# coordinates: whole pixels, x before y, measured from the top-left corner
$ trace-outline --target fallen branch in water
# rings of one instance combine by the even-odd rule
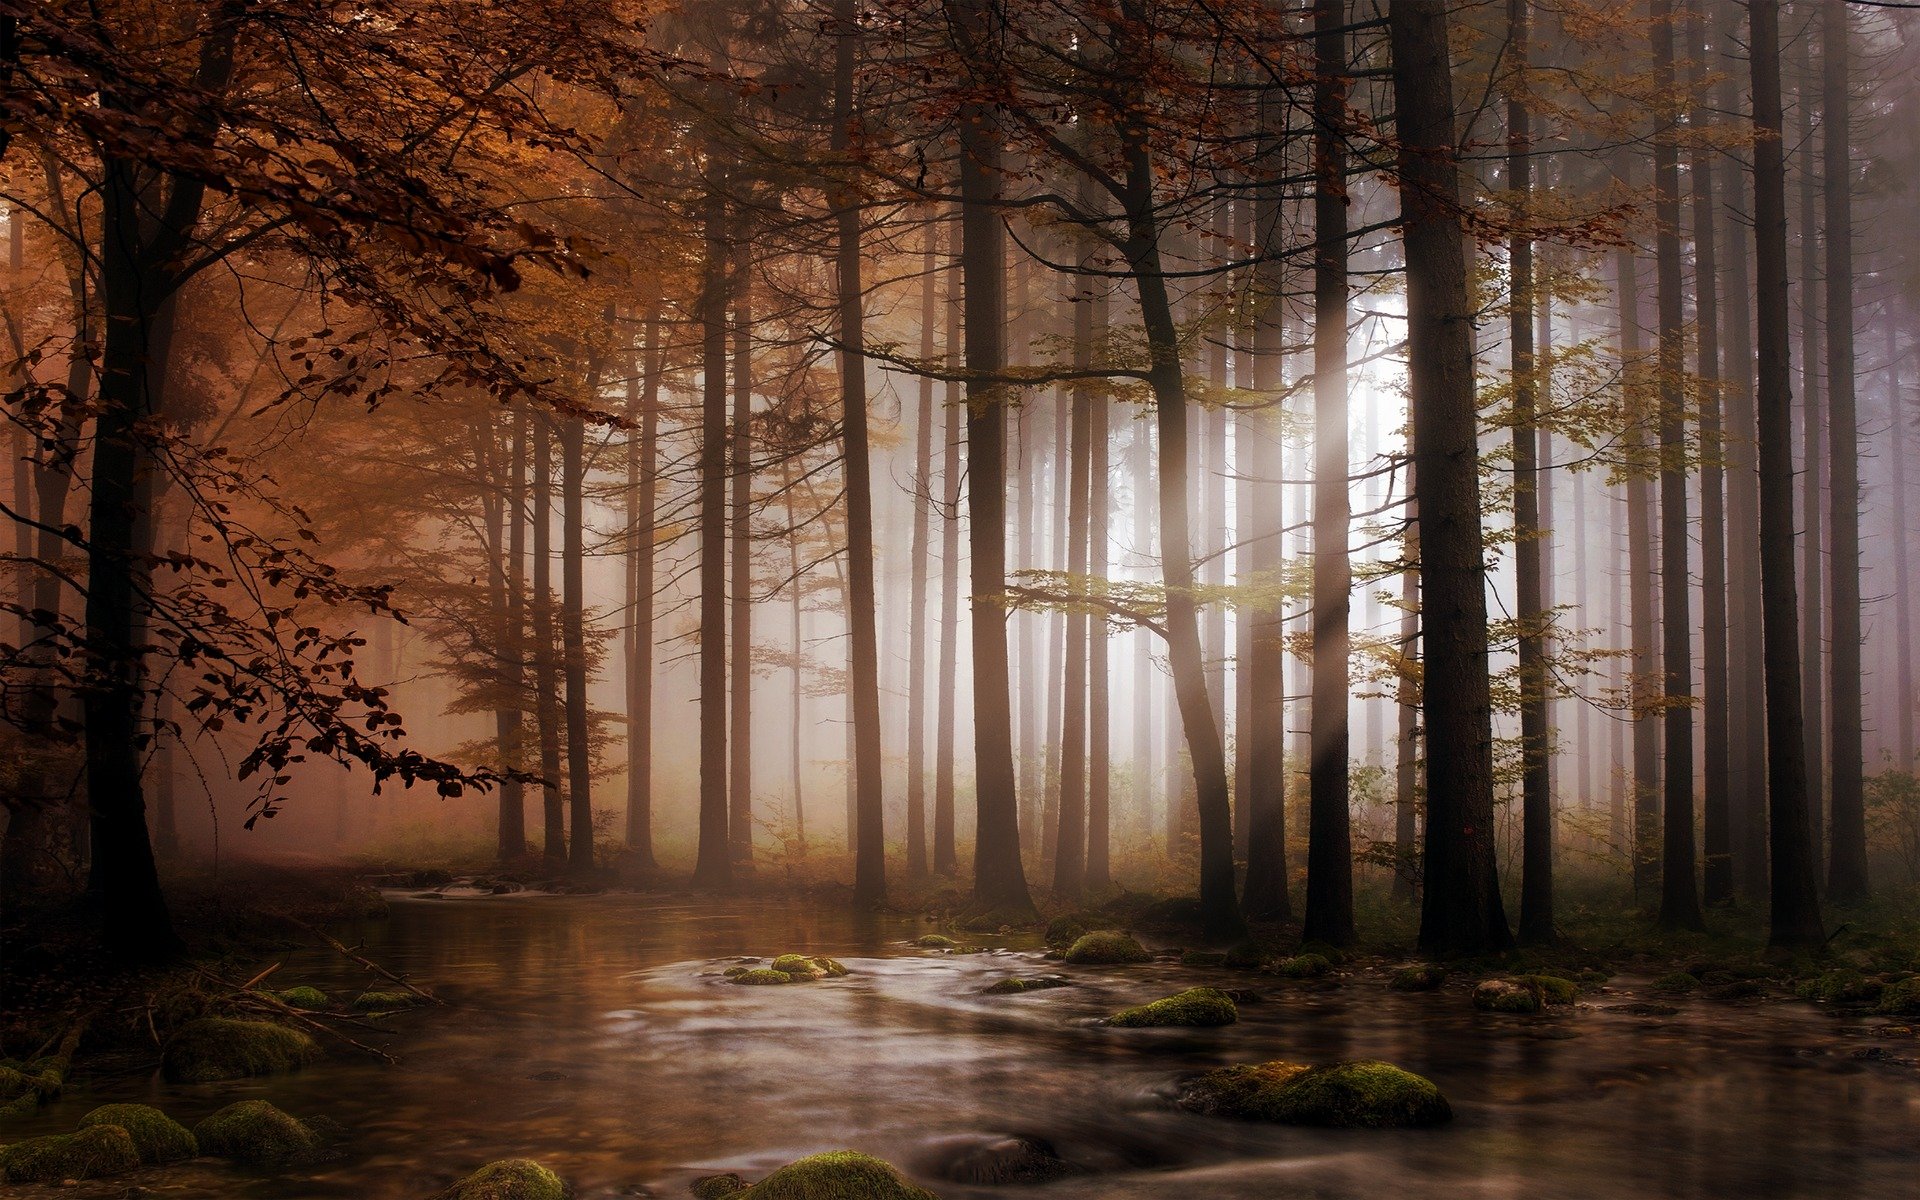
[[[340,954],[354,961],[366,969],[406,989],[411,993],[435,1005],[442,1005],[446,1003],[429,991],[416,985],[410,981],[351,949],[327,933],[296,917],[282,913],[283,918],[291,924],[319,938]]]
[[[392,1065],[400,1061],[392,1055],[354,1039],[325,1021],[320,1020],[289,1005],[269,993],[251,990],[250,985],[238,986],[202,968],[198,971],[203,977],[223,987],[232,989],[240,1003],[253,1006],[304,1025],[345,1043],[355,1049]]]

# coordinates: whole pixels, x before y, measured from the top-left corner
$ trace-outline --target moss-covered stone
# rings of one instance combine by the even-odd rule
[[[67,1180],[88,1180],[126,1173],[141,1166],[141,1157],[129,1132],[120,1126],[100,1124],[81,1129],[77,1133],[32,1138],[0,1149],[0,1178],[10,1183],[57,1183]]]
[[[1075,1167],[1061,1158],[1052,1145],[1042,1139],[1018,1135],[989,1138],[963,1148],[951,1159],[943,1164],[939,1172],[942,1178],[973,1186],[1027,1186],[1045,1183],[1077,1172]]]
[[[1673,972],[1657,978],[1651,985],[1651,990],[1663,994],[1676,995],[1690,993],[1699,986],[1699,978],[1687,972]]]
[[[352,1008],[359,1012],[389,1012],[413,1008],[422,1003],[421,999],[410,992],[396,991],[367,991],[356,997],[352,1003]]]
[[[1531,974],[1517,977],[1515,982],[1538,989],[1545,1005],[1566,1005],[1574,1003],[1580,992],[1579,986],[1567,978],[1546,974]]]
[[[180,1027],[168,1041],[163,1052],[162,1071],[168,1082],[202,1083],[293,1071],[319,1058],[319,1045],[304,1032],[265,1022],[213,1017],[191,1021]]]
[[[82,1130],[98,1126],[115,1126],[125,1130],[131,1138],[142,1163],[150,1165],[175,1162],[195,1157],[198,1153],[197,1141],[189,1130],[155,1107],[137,1104],[109,1104],[94,1109],[81,1118],[77,1126]]]
[[[1525,982],[1512,979],[1488,979],[1476,985],[1473,994],[1474,1008],[1488,1012],[1518,1014],[1539,1013],[1545,1006],[1545,998],[1542,990]]]
[[[1271,945],[1255,940],[1248,940],[1235,944],[1226,951],[1223,965],[1230,969],[1241,970],[1258,970],[1275,959],[1275,953]]]
[[[282,1002],[294,1008],[313,1011],[323,1010],[328,1007],[329,999],[325,993],[315,987],[303,985],[276,993],[276,997]]]
[[[934,933],[930,933],[914,938],[911,944],[919,949],[938,950],[955,950],[960,948],[960,943],[954,939],[945,935]]]
[[[1113,965],[1138,963],[1148,961],[1150,956],[1135,938],[1125,932],[1115,931],[1093,931],[1085,934],[1075,940],[1065,954],[1065,962],[1084,965]]]
[[[1343,965],[1351,958],[1344,950],[1322,941],[1311,940],[1302,942],[1296,952],[1296,956],[1317,955],[1325,959],[1333,966]]]
[[[1920,1015],[1920,977],[1909,976],[1886,985],[1875,1011],[1886,1015],[1909,1016]]]
[[[1044,936],[1048,946],[1059,948],[1069,947],[1089,931],[1087,925],[1079,916],[1066,915],[1053,918],[1046,926]]]
[[[1197,1111],[1236,1118],[1342,1128],[1395,1128],[1428,1126],[1451,1119],[1449,1103],[1431,1081],[1383,1062],[1360,1060],[1317,1066],[1281,1061],[1225,1068],[1209,1072],[1189,1082],[1182,1092],[1181,1105]]]
[[[307,1125],[264,1100],[247,1100],[228,1105],[207,1117],[194,1127],[193,1134],[202,1153],[256,1167],[278,1167],[310,1157],[319,1147],[321,1141]]]
[[[1029,978],[1010,978],[1001,980],[983,990],[984,995],[1005,995],[1052,989],[1071,986],[1071,981],[1059,976],[1042,976]]]
[[[937,1200],[934,1194],[907,1181],[889,1163],[855,1151],[841,1150],[808,1156],[779,1169],[736,1195],[742,1200]]]
[[[765,968],[744,970],[736,975],[730,973],[732,983],[737,985],[758,986],[768,986],[789,984],[795,981],[793,976],[781,971]]]
[[[58,1097],[63,1087],[63,1071],[58,1063],[23,1064],[11,1061],[0,1065],[0,1118],[30,1117],[44,1103]]]
[[[815,964],[809,957],[796,954],[784,954],[775,958],[771,964],[771,969],[788,975],[796,982],[804,982],[827,977],[825,969]]]
[[[1276,966],[1277,973],[1287,978],[1302,979],[1324,977],[1332,972],[1333,962],[1325,956],[1317,953],[1303,953],[1281,961]]]
[[[1207,986],[1187,990],[1142,1006],[1123,1010],[1108,1018],[1108,1025],[1125,1028],[1164,1027],[1212,1027],[1232,1024],[1237,1021],[1237,1008],[1233,1000],[1222,991]]]
[[[721,1200],[744,1190],[748,1186],[739,1174],[732,1172],[726,1172],[696,1178],[691,1183],[689,1189],[696,1200]]]
[[[1434,990],[1441,986],[1447,976],[1446,969],[1436,964],[1424,963],[1407,966],[1397,971],[1389,978],[1388,987],[1392,990],[1410,992],[1424,992]]]
[[[1830,1004],[1847,1004],[1870,1003],[1879,1001],[1885,986],[1855,970],[1844,969],[1826,972],[1814,978],[1803,981],[1796,986],[1795,992],[1798,997],[1812,1002]]]
[[[566,1184],[552,1171],[531,1159],[505,1159],[488,1164],[435,1195],[431,1200],[565,1200],[571,1193]]]

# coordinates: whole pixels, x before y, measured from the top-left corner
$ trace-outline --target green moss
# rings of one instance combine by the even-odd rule
[[[1905,1016],[1920,1015],[1920,977],[1908,977],[1889,984],[1885,987],[1875,1011],[1883,1014]]]
[[[732,982],[737,985],[764,986],[789,984],[794,981],[792,976],[784,972],[770,969],[750,969],[732,977]]]
[[[1233,1000],[1219,989],[1202,987],[1187,990],[1142,1006],[1124,1010],[1107,1019],[1109,1025],[1126,1028],[1159,1027],[1209,1027],[1229,1025],[1237,1022],[1237,1009]]]
[[[735,966],[726,969],[723,973],[724,977],[731,979],[735,979],[753,969],[746,966]]]
[[[30,1117],[44,1103],[59,1096],[63,1083],[63,1074],[58,1065],[47,1066],[43,1063],[29,1064],[0,1064],[0,1118]]]
[[[811,959],[806,956],[795,954],[784,954],[775,958],[771,964],[771,970],[787,974],[796,982],[803,982],[826,977],[826,970],[816,966]]]
[[[1070,963],[1092,965],[1106,965],[1129,964],[1148,961],[1150,956],[1137,940],[1127,933],[1116,931],[1095,931],[1083,935],[1074,941],[1065,954],[1065,960]]]
[[[110,1104],[96,1108],[81,1118],[77,1126],[82,1130],[98,1126],[115,1126],[125,1130],[131,1137],[141,1162],[148,1165],[169,1163],[195,1157],[198,1152],[197,1143],[191,1132],[155,1107],[137,1104]]]
[[[1449,1104],[1431,1081],[1383,1062],[1362,1060],[1316,1066],[1280,1061],[1218,1069],[1189,1082],[1180,1099],[1184,1106],[1209,1114],[1290,1124],[1350,1128],[1396,1128],[1434,1125],[1452,1118]]]
[[[1301,956],[1316,955],[1327,960],[1332,965],[1344,965],[1350,957],[1345,951],[1321,941],[1311,940],[1302,943],[1296,953]]]
[[[136,1169],[141,1163],[140,1155],[131,1136],[124,1127],[103,1124],[84,1128],[75,1133],[32,1138],[0,1149],[0,1178],[11,1183],[56,1183],[67,1180],[85,1180],[117,1175]]]
[[[1697,988],[1699,981],[1697,977],[1687,972],[1673,972],[1660,977],[1651,983],[1651,990],[1664,994],[1683,994],[1691,992]]]
[[[325,1010],[328,1006],[329,1000],[325,993],[316,988],[304,985],[276,993],[277,998],[284,1003],[295,1008],[306,1010]]]
[[[1331,972],[1333,964],[1326,956],[1316,953],[1304,953],[1281,961],[1276,968],[1277,972],[1283,976],[1298,979],[1323,977]]]
[[[1574,981],[1584,987],[1593,987],[1606,984],[1612,977],[1608,971],[1592,968],[1583,968],[1572,977]]]
[[[290,1071],[312,1062],[321,1054],[317,1043],[303,1032],[266,1022],[214,1017],[191,1021],[180,1027],[166,1043],[161,1068],[167,1081],[179,1083],[213,1082]]]
[[[319,1147],[319,1139],[305,1124],[263,1100],[247,1100],[228,1105],[207,1117],[194,1127],[193,1134],[202,1152],[255,1167],[274,1167],[297,1161],[310,1155]]]
[[[422,1003],[419,997],[407,992],[387,991],[368,991],[357,996],[352,1003],[352,1009],[361,1012],[388,1012],[415,1007]]]
[[[739,1174],[731,1172],[699,1177],[691,1182],[690,1189],[696,1200],[721,1200],[745,1189],[747,1185]]]
[[[1545,974],[1532,974],[1516,977],[1515,982],[1538,989],[1546,1005],[1565,1005],[1574,1003],[1580,992],[1578,985],[1562,977]]]
[[[842,1150],[808,1156],[779,1169],[737,1195],[742,1200],[938,1200],[933,1194],[905,1180],[891,1164],[855,1151]]]
[[[1044,976],[1029,978],[1010,978],[1001,980],[985,989],[983,995],[1008,995],[1071,986],[1071,981],[1058,976]]]
[[[1388,986],[1391,990],[1410,992],[1423,992],[1438,989],[1447,977],[1446,969],[1436,964],[1423,964],[1407,966],[1395,972],[1388,982]]]
[[[1089,931],[1083,920],[1076,916],[1067,915],[1054,918],[1047,924],[1044,935],[1046,943],[1051,947],[1062,948],[1069,947]]]
[[[1258,970],[1274,959],[1275,954],[1271,946],[1255,940],[1247,940],[1228,948],[1223,964],[1230,969],[1243,970]]]
[[[505,1159],[488,1164],[435,1195],[431,1200],[565,1200],[571,1193],[566,1184],[554,1173],[538,1163],[528,1159]]]
[[[1482,1011],[1515,1014],[1530,1014],[1540,1012],[1546,1003],[1542,989],[1518,980],[1502,979],[1489,979],[1476,985],[1473,995],[1474,1007]]]
[[[917,948],[933,950],[954,950],[960,948],[960,943],[950,937],[935,933],[930,933],[914,938],[911,944]]]

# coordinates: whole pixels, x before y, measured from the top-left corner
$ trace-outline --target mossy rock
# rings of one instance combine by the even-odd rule
[[[329,998],[325,993],[315,987],[303,985],[275,993],[276,998],[285,1004],[298,1009],[313,1011],[325,1010],[329,1004]]]
[[[1388,987],[1392,990],[1407,992],[1425,992],[1435,990],[1441,986],[1447,977],[1446,969],[1436,964],[1424,963],[1407,966],[1397,971],[1389,978]]]
[[[356,1012],[388,1012],[408,1009],[419,1006],[423,1001],[412,993],[400,991],[367,991],[356,997],[351,1006]]]
[[[196,1140],[190,1131],[158,1109],[147,1105],[123,1103],[97,1107],[81,1118],[77,1127],[83,1130],[97,1126],[114,1126],[125,1130],[131,1137],[141,1162],[148,1165],[171,1163],[195,1157],[199,1152]]]
[[[817,967],[808,957],[796,954],[785,954],[776,957],[770,965],[771,970],[787,974],[796,982],[804,982],[827,977],[824,968]]]
[[[1699,985],[1699,978],[1688,972],[1673,972],[1654,979],[1650,989],[1657,993],[1673,995],[1692,993]]]
[[[940,1177],[966,1185],[995,1187],[1036,1185],[1078,1173],[1076,1166],[1063,1160],[1051,1144],[1042,1139],[1019,1135],[1007,1135],[983,1140],[963,1149],[939,1170]]]
[[[44,1063],[24,1064],[10,1062],[0,1065],[0,1118],[26,1117],[35,1113],[42,1104],[57,1098],[63,1088],[63,1073],[57,1063],[50,1066]]]
[[[501,1160],[488,1164],[435,1195],[431,1200],[566,1200],[572,1193],[559,1176],[533,1160],[521,1158]]]
[[[1288,978],[1303,979],[1324,977],[1332,972],[1333,962],[1325,956],[1318,953],[1303,953],[1281,961],[1275,968],[1278,974]]]
[[[1241,970],[1259,970],[1275,957],[1271,946],[1258,941],[1249,940],[1238,943],[1227,950],[1222,965],[1230,969]]]
[[[1515,982],[1537,988],[1540,992],[1545,1005],[1568,1005],[1575,1002],[1580,992],[1579,986],[1572,981],[1562,977],[1548,974],[1532,974],[1516,977]]]
[[[1187,950],[1182,953],[1179,962],[1183,967],[1219,967],[1227,965],[1227,956],[1226,952]]]
[[[1082,918],[1070,914],[1053,918],[1046,926],[1044,934],[1045,941],[1050,947],[1061,948],[1069,947],[1090,931]]]
[[[1584,987],[1596,987],[1608,983],[1612,977],[1610,973],[1604,970],[1593,968],[1584,968],[1572,975],[1573,981]]]
[[[1351,957],[1346,951],[1317,939],[1302,942],[1296,952],[1296,956],[1317,955],[1327,960],[1332,965],[1337,966],[1346,964]]]
[[[842,1150],[809,1156],[783,1167],[735,1195],[742,1200],[938,1200],[934,1194],[905,1180],[895,1168],[882,1160],[854,1151]]]
[[[928,933],[913,939],[911,943],[916,948],[931,950],[945,950],[950,951],[959,949],[961,945],[958,941],[945,935],[934,933]]]
[[[1876,1012],[1887,1015],[1908,1016],[1920,1015],[1920,978],[1911,976],[1886,985],[1876,1008]]]
[[[982,991],[986,995],[1006,995],[1053,989],[1072,986],[1072,981],[1059,976],[1043,976],[1028,978],[1011,978],[1000,980]]]
[[[1150,955],[1131,934],[1118,931],[1096,931],[1087,933],[1075,940],[1065,954],[1065,962],[1084,965],[1111,965],[1131,964],[1149,961]]]
[[[320,1057],[320,1046],[304,1032],[267,1022],[211,1017],[187,1022],[170,1037],[163,1052],[162,1073],[169,1082],[186,1083],[213,1082],[292,1071]]]
[[[1531,1014],[1540,1012],[1545,1006],[1546,1002],[1543,990],[1520,980],[1508,979],[1488,979],[1476,985],[1473,994],[1473,1006],[1481,1011],[1512,1014]]]
[[[742,971],[738,974],[729,973],[732,983],[737,985],[756,986],[773,986],[794,983],[794,977],[784,972],[766,968],[757,968]]]
[[[228,1105],[204,1119],[193,1128],[193,1135],[203,1153],[254,1167],[279,1167],[308,1158],[320,1147],[320,1138],[304,1123],[263,1100],[247,1100]]]
[[[1764,986],[1759,980],[1735,978],[1729,982],[1712,987],[1706,993],[1708,999],[1721,1002],[1734,1002],[1760,996],[1766,991]]]
[[[52,1183],[108,1177],[132,1171],[141,1165],[141,1156],[128,1130],[116,1125],[98,1124],[67,1134],[31,1138],[0,1149],[0,1178],[10,1183]]]
[[[691,1182],[689,1189],[696,1200],[722,1200],[746,1189],[747,1185],[745,1181],[738,1173],[726,1172],[697,1178]]]
[[[1215,1115],[1290,1124],[1344,1128],[1400,1128],[1430,1126],[1451,1119],[1451,1106],[1431,1081],[1381,1061],[1357,1060],[1318,1066],[1282,1061],[1224,1068],[1208,1072],[1189,1082],[1181,1094],[1182,1106]]]
[[[1187,990],[1142,1006],[1123,1010],[1108,1018],[1107,1025],[1124,1028],[1170,1027],[1213,1027],[1229,1025],[1237,1022],[1237,1006],[1227,994],[1215,988],[1201,987]]]

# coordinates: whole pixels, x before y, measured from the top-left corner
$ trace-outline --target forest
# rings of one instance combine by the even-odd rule
[[[407,1200],[911,1200],[1049,1197],[1909,1197],[1920,1131],[1920,712],[1908,454],[1920,448],[1920,238],[1900,214],[1920,200],[1920,4],[1854,0],[0,0],[0,941],[0,1191],[19,1196]]]

